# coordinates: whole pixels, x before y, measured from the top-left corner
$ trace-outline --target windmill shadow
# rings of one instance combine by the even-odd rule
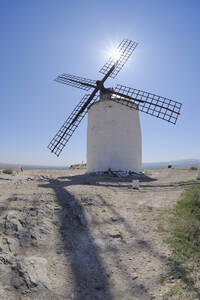
[[[50,180],[49,183],[40,185],[40,187],[47,188],[51,188],[55,193],[55,201],[61,206],[61,214],[58,215],[60,222],[60,230],[65,253],[73,274],[75,287],[74,288],[74,292],[72,299],[82,300],[101,299],[109,300],[113,299],[110,291],[105,269],[100,258],[97,247],[95,245],[87,223],[84,211],[78,200],[63,187],[58,180]]]
[[[155,178],[144,175],[134,175],[126,177],[119,177],[111,175],[105,174],[101,175],[89,174],[85,173],[80,175],[62,176],[58,177],[58,180],[66,181],[67,184],[74,185],[80,185],[78,184],[86,185],[103,186],[107,187],[132,188],[132,180],[139,180],[140,183],[145,183],[157,181],[157,179]],[[123,183],[123,185],[121,184],[119,183]],[[151,185],[146,185],[149,186]]]
[[[101,258],[100,249],[95,243],[90,230],[84,209],[84,201],[81,201],[68,191],[67,187],[78,184],[80,185],[89,184],[105,186],[98,181],[106,178],[96,178],[96,176],[91,176],[91,181],[88,183],[88,175],[85,174],[68,177],[62,177],[63,181],[56,179],[49,180],[48,184],[41,184],[40,187],[51,189],[55,192],[55,200],[61,208],[61,212],[58,216],[60,221],[60,230],[66,258],[70,265],[73,274],[74,282],[74,299],[79,300],[85,300],[102,299],[109,300],[116,299],[112,292],[112,287],[109,280],[109,270],[105,268]],[[112,257],[114,264],[117,268],[120,275],[125,281],[127,287],[133,298],[139,295],[137,299],[150,299],[152,295],[149,295],[148,290],[144,284],[134,282],[134,288],[131,279],[131,274],[127,273],[126,266],[122,261],[119,266],[120,255],[118,247],[108,244],[104,250],[104,254]],[[132,227],[127,220],[122,217],[119,211],[112,207],[107,200],[102,198],[101,205],[107,207],[111,214],[117,217],[119,222],[123,223],[124,228],[130,234],[137,238],[129,245],[130,249],[134,248],[151,253],[155,258],[161,259],[160,254],[155,252],[151,245],[140,237],[136,231]],[[116,178],[108,177],[108,186],[112,186],[112,184],[121,181],[125,182],[128,178]],[[109,221],[104,220],[98,223],[99,227]],[[105,234],[105,238],[109,241],[110,236]],[[148,181],[148,178],[143,179]]]

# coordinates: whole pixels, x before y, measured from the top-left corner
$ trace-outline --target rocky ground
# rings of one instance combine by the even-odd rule
[[[171,252],[162,241],[162,237],[158,230],[158,220],[161,210],[173,206],[180,197],[184,187],[179,182],[196,179],[196,171],[170,169],[160,170],[149,170],[146,176],[140,177],[140,189],[136,190],[132,188],[133,177],[120,178],[109,175],[85,175],[85,169],[74,169],[65,170],[28,170],[14,175],[0,174],[0,226],[1,230],[0,243],[0,300],[36,299],[61,300],[92,300],[101,299],[106,300],[161,299],[175,282],[160,283],[170,269],[167,258]]]

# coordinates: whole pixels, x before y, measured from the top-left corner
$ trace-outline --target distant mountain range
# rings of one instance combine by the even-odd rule
[[[185,159],[183,160],[179,160],[163,162],[157,162],[143,163],[142,165],[143,169],[158,169],[167,168],[169,164],[176,168],[185,168],[196,167],[200,167],[200,159]],[[70,167],[68,166],[50,166],[36,165],[14,164],[4,163],[0,163],[0,169],[10,169],[8,168],[14,169],[18,169],[22,167],[24,169],[55,169],[60,170],[67,169]]]
[[[36,165],[20,164],[14,164],[4,163],[0,163],[0,169],[17,169],[15,170],[22,168],[25,170],[26,169],[55,169],[59,170],[68,169],[69,166],[52,166]]]
[[[159,169],[168,167],[168,165],[172,165],[172,167],[179,168],[185,168],[196,167],[200,167],[200,159],[182,159],[184,160],[179,160],[164,162],[145,163],[142,164],[142,167],[145,169]]]

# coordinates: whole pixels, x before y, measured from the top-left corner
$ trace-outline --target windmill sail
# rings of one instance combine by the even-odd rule
[[[173,100],[163,97],[150,93],[140,90],[128,87],[121,85],[118,84],[114,90],[115,91],[120,93],[124,95],[124,97],[121,97],[113,99],[113,100],[130,107],[130,108],[134,108],[151,115],[169,122],[173,124],[176,124],[177,119],[180,114],[180,112],[182,104]],[[129,99],[129,100],[123,98],[126,98],[127,95]]]
[[[86,114],[87,112],[88,102],[91,103],[97,101],[99,96],[92,96],[92,98],[90,102],[91,95],[85,94],[84,96],[75,108],[54,137],[49,144],[48,147],[55,155],[59,156],[66,144],[69,140],[80,123]]]
[[[109,59],[106,63],[100,70],[99,72],[103,74],[107,74],[107,73],[111,68],[114,64],[115,66],[115,67],[111,74],[110,73],[109,77],[113,78],[117,77],[116,76],[122,68],[137,46],[139,44],[131,40],[125,39],[120,43],[120,44],[117,49],[116,49],[119,54],[119,57],[117,61],[116,60],[115,58],[111,57]]]
[[[88,79],[81,77],[64,73],[63,74],[58,76],[55,80],[56,81],[60,83],[62,83],[71,86],[79,88],[87,91],[91,89],[96,87],[96,83],[95,80]]]
[[[132,40],[124,39],[120,44],[116,50],[117,58],[111,57],[100,70],[100,73],[104,74],[103,78],[97,81],[77,76],[64,73],[58,76],[55,81],[71,86],[79,88],[87,91],[93,88],[91,95],[86,94],[81,100],[67,119],[55,136],[48,145],[49,150],[59,156],[61,152],[86,114],[89,104],[96,102],[100,97],[96,95],[99,90],[101,95],[112,95],[110,100],[118,102],[129,107],[146,113],[174,124],[175,124],[180,113],[182,103],[143,91],[121,85],[117,85],[115,89],[109,89],[104,87],[104,84],[108,77],[115,78],[124,65],[127,61],[138,44]]]

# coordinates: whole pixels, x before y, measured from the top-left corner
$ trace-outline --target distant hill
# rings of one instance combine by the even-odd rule
[[[183,159],[185,160],[180,160],[161,162],[157,162],[143,163],[142,166],[143,169],[158,169],[167,168],[169,164],[176,168],[189,168],[193,166],[196,167],[200,167],[200,159]],[[24,169],[53,169],[62,170],[67,169],[71,166],[52,166],[34,165],[16,164],[0,163],[0,169],[7,169],[11,168],[12,169],[17,169],[22,167]],[[73,165],[76,166],[81,166],[81,164],[77,164],[79,165]]]
[[[38,165],[34,165],[18,164],[1,163],[0,164],[0,169],[18,169],[22,167],[24,170],[27,169],[31,170],[32,169],[58,169],[56,170],[68,169],[69,166],[50,166]]]
[[[176,168],[189,168],[194,166],[195,167],[200,167],[200,159],[185,159],[183,160],[179,160],[163,162],[149,163],[143,163],[142,166],[145,169],[160,169],[168,167],[168,165],[171,165]]]

